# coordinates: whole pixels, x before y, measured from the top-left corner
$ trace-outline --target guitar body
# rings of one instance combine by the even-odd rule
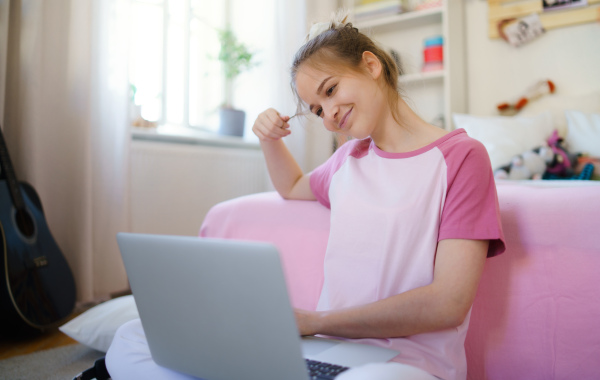
[[[73,312],[76,296],[74,279],[67,262],[51,234],[45,219],[39,198],[33,187],[21,181],[18,186],[25,206],[19,213],[12,203],[9,187],[6,181],[0,180],[0,247],[2,255],[0,259],[0,307],[0,332],[4,335],[27,335],[53,327],[63,322]],[[23,223],[28,223],[25,229]]]

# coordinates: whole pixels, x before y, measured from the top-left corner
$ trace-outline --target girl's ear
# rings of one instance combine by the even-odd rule
[[[362,59],[365,66],[370,74],[374,79],[378,79],[380,77],[382,70],[382,65],[378,58],[370,51],[365,51],[362,55]]]

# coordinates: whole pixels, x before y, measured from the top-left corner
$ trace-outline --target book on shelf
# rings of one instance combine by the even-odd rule
[[[402,4],[402,0],[381,0],[365,3],[359,3],[355,5],[354,10],[354,16],[357,21],[361,21],[369,19],[374,18],[397,14],[403,12]]]

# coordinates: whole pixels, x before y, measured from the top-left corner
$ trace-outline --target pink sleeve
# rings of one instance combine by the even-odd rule
[[[371,140],[353,140],[344,144],[324,163],[311,172],[310,177],[310,183],[311,189],[318,201],[326,207],[330,209],[329,191],[329,187],[333,176],[343,164],[349,155],[357,156],[363,154],[365,149],[368,149]]]
[[[505,251],[504,237],[502,229],[497,194],[489,156],[481,143],[469,137],[465,137],[442,149],[448,167],[447,192],[441,218],[438,241],[446,239],[457,239],[490,240],[488,252],[489,258]]]

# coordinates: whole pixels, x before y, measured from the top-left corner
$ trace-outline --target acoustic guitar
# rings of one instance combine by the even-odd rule
[[[11,163],[4,137],[0,126],[0,161],[2,172],[0,183],[0,247],[2,255],[0,260],[0,334],[13,336],[30,335],[58,325],[70,316],[74,308],[76,295],[74,278],[68,264],[53,237],[46,222],[39,196],[31,185],[18,181]]]

